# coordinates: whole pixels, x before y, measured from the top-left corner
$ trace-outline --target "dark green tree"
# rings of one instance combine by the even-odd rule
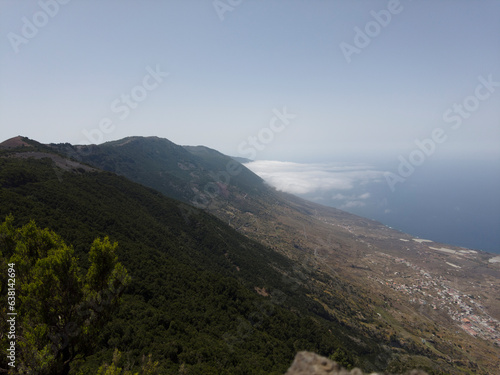
[[[120,297],[130,280],[126,270],[117,260],[116,252],[117,244],[110,242],[108,238],[96,239],[92,245],[89,254],[90,267],[86,273],[80,269],[72,247],[66,245],[57,234],[47,229],[39,229],[33,221],[20,228],[13,228],[13,217],[9,216],[0,227],[0,307],[3,317],[7,317],[7,304],[8,268],[15,270],[16,354],[15,368],[6,364],[4,358],[0,359],[1,367],[15,373],[59,374],[64,375],[69,373],[71,362],[90,353],[100,330],[108,320],[111,313],[118,305]],[[1,338],[2,348],[11,341],[4,334]],[[7,332],[6,319],[1,319],[1,332]]]
[[[340,347],[335,350],[335,351],[329,358],[334,361],[335,361],[341,365],[349,370],[353,368],[354,366],[354,359],[352,355],[342,348]]]
[[[151,354],[147,357],[143,357],[142,364],[140,372],[133,372],[130,370],[119,367],[119,363],[121,359],[122,353],[116,348],[113,355],[113,360],[111,365],[105,364],[99,367],[96,375],[154,375],[158,374],[158,362],[153,362]]]

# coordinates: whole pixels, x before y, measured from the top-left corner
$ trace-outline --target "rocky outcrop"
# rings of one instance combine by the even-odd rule
[[[310,352],[298,352],[291,366],[288,370],[285,375],[365,375],[360,369],[356,368],[349,371],[336,362],[332,361],[329,359]],[[424,372],[419,370],[413,370],[407,374],[410,375],[428,375]],[[370,375],[378,375],[380,374],[373,373]]]

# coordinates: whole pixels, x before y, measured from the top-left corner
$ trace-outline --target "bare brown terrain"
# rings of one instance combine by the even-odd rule
[[[25,142],[21,136],[17,136],[9,139],[1,143],[0,142],[0,147],[3,148],[8,149],[12,149],[20,147],[27,147],[30,145],[29,144]]]

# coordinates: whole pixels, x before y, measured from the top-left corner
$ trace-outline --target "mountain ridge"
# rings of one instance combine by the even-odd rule
[[[320,292],[300,282],[290,260],[239,234],[211,215],[109,172],[94,171],[88,172],[62,171],[58,176],[51,158],[22,158],[1,156],[0,161],[0,216],[14,214],[16,225],[23,225],[34,219],[43,227],[48,227],[60,233],[67,242],[73,245],[84,267],[86,263],[86,246],[92,238],[108,235],[119,244],[119,258],[132,276],[132,283],[124,296],[123,308],[103,332],[102,343],[96,345],[96,353],[82,369],[87,373],[94,373],[101,358],[109,358],[114,347],[137,359],[143,351],[150,350],[155,358],[168,370],[177,373],[182,365],[194,372],[213,373],[284,373],[292,359],[296,348],[309,348],[327,355],[344,342],[348,343],[351,353],[364,352],[361,345],[349,342],[347,335],[357,335],[360,341],[370,343],[373,352],[388,360],[391,354],[361,332],[347,331],[312,298],[307,296]],[[247,360],[258,367],[248,370]]]
[[[216,216],[247,237],[255,240],[291,260],[299,276],[306,270],[309,276],[296,278],[300,283],[324,290],[326,295],[310,295],[327,311],[351,329],[362,328],[369,335],[377,335],[395,356],[408,352],[431,359],[424,369],[430,370],[429,363],[451,364],[447,371],[458,374],[467,373],[466,368],[482,369],[485,374],[498,367],[498,340],[486,332],[473,330],[484,324],[497,333],[500,311],[494,291],[498,289],[499,263],[490,263],[491,256],[484,252],[469,252],[452,246],[417,241],[412,236],[390,229],[377,222],[313,203],[275,190],[249,174],[240,180],[240,174],[229,175],[227,164],[233,159],[206,147],[158,149],[146,145],[160,141],[135,137],[135,141],[143,144],[133,149],[138,155],[128,152],[121,153],[116,151],[123,140],[105,147],[93,146],[49,145],[55,152],[70,155],[84,163],[106,165],[113,171],[145,185],[150,183],[148,174],[155,174],[157,186],[149,186],[175,198],[176,193],[186,203],[193,204]],[[156,151],[163,153],[158,160],[168,160],[170,170],[158,161],[152,163],[148,158],[156,158]],[[480,288],[482,306],[474,304],[471,292],[478,297],[476,287]],[[394,372],[400,371],[403,367],[394,361],[389,368]],[[147,169],[141,160],[149,161],[153,169]],[[459,306],[450,305],[452,298],[458,298]],[[420,367],[418,362],[410,362],[408,368]],[[188,208],[183,217],[190,217]],[[470,317],[476,317],[479,322],[471,321]],[[148,171],[141,176],[139,170]],[[123,146],[131,147],[132,141]],[[109,155],[106,147],[112,149]]]

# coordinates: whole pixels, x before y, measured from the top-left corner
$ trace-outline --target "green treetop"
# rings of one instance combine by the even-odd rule
[[[118,262],[116,254],[117,243],[113,243],[107,238],[94,240],[89,253],[90,267],[86,273],[80,269],[72,247],[66,245],[57,234],[47,229],[39,229],[33,221],[20,228],[14,228],[11,215],[0,226],[0,309],[3,317],[7,316],[8,273],[9,264],[15,271],[16,311],[16,368],[9,366],[4,355],[0,359],[0,369],[8,369],[13,373],[68,374],[72,361],[92,352],[92,347],[100,330],[109,318],[111,312],[117,307],[119,299],[130,279],[125,268]],[[11,340],[4,334],[0,338],[2,347],[7,347]],[[6,318],[0,320],[0,332],[7,333]]]

